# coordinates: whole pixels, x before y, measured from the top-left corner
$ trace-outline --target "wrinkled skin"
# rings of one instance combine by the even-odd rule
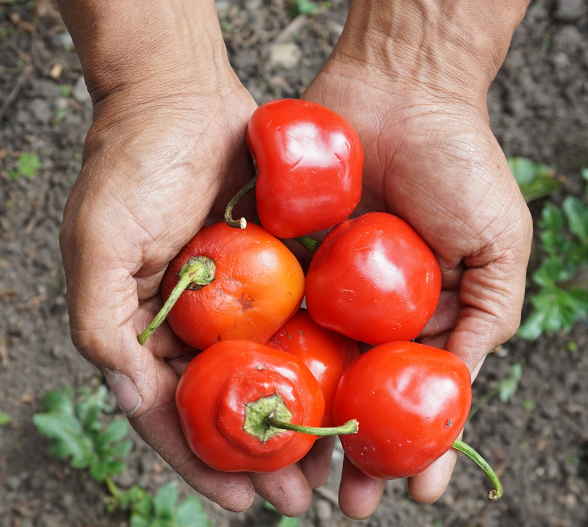
[[[487,353],[511,337],[519,326],[532,233],[530,214],[489,125],[486,104],[487,90],[506,54],[507,46],[491,48],[493,62],[478,63],[480,56],[461,57],[465,64],[444,63],[443,21],[439,23],[440,34],[429,33],[431,48],[440,43],[434,51],[417,47],[408,42],[395,48],[379,41],[375,29],[372,35],[377,44],[354,45],[354,36],[370,20],[353,25],[349,22],[333,54],[303,96],[337,111],[352,123],[361,138],[365,153],[363,197],[357,212],[380,210],[397,214],[414,227],[436,253],[442,271],[442,293],[437,311],[421,334],[421,342],[447,349],[463,359],[475,378]],[[340,503],[343,511],[352,518],[365,518],[375,511],[385,484],[366,478],[347,462],[340,490]],[[419,502],[435,502],[447,486],[457,455],[452,449],[427,470],[408,481],[411,496]],[[514,23],[518,24],[523,14],[513,13]],[[374,53],[379,43],[384,48],[380,54]],[[481,15],[484,19],[493,15],[489,12]],[[417,16],[402,19],[419,20]],[[359,20],[351,13],[350,20]]]
[[[135,429],[195,489],[231,511],[249,508],[256,492],[287,515],[300,515],[312,504],[312,488],[326,481],[333,441],[321,440],[300,464],[269,474],[229,474],[212,471],[191,453],[182,435],[174,403],[176,382],[193,351],[180,343],[165,324],[142,348],[135,338],[160,306],[158,286],[167,264],[204,223],[217,219],[228,199],[251,175],[244,139],[247,122],[256,105],[229,67],[213,1],[171,0],[164,11],[153,0],[59,0],[60,8],[81,60],[94,108],[94,122],[86,140],[82,170],[67,204],[60,239],[67,282],[72,339],[82,354],[102,371]],[[396,3],[385,0],[354,0],[345,29],[333,55],[303,97],[336,109],[355,126],[365,149],[363,210],[389,210],[409,222],[433,248],[441,264],[444,288],[439,309],[424,331],[421,339],[459,354],[475,375],[486,353],[513,334],[519,321],[531,232],[530,217],[489,126],[485,103],[488,86],[503,59],[514,29],[521,19],[528,1],[494,0],[485,4],[486,12],[474,0]],[[384,486],[345,464],[340,489],[340,509],[351,518],[365,518],[376,509]],[[444,492],[456,458],[451,452],[408,483],[412,495],[417,501],[432,502]]]

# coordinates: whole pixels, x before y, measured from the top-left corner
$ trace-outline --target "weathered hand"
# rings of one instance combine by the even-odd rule
[[[421,335],[421,341],[451,350],[464,360],[475,377],[487,353],[513,335],[520,321],[532,231],[530,214],[489,125],[485,101],[488,88],[505,56],[513,30],[522,18],[526,2],[515,3],[501,11],[497,5],[481,7],[475,2],[416,2],[357,1],[353,2],[344,32],[332,55],[302,97],[326,105],[347,118],[358,132],[365,150],[363,199],[356,213],[377,210],[395,213],[410,223],[436,252],[442,270],[443,290],[437,311]],[[376,508],[385,484],[365,476],[346,462],[340,490],[340,506],[348,516],[359,519],[369,516]],[[447,486],[457,455],[452,450],[423,473],[409,480],[409,491],[418,502],[433,502],[439,498]],[[503,20],[492,20],[492,9],[503,14]]]
[[[252,504],[256,492],[289,516],[303,513],[312,502],[311,482],[324,478],[329,456],[321,455],[322,464],[307,470],[308,479],[297,465],[272,474],[233,474],[214,471],[197,459],[187,446],[179,424],[174,397],[178,378],[194,352],[175,337],[165,324],[142,347],[136,339],[160,307],[159,283],[168,263],[205,222],[221,219],[226,204],[241,185],[253,176],[245,144],[245,129],[256,104],[235,76],[227,60],[214,2],[187,3],[175,0],[161,10],[161,3],[142,0],[125,0],[117,12],[115,2],[108,3],[112,11],[96,0],[61,0],[62,13],[76,43],[94,105],[94,121],[86,140],[83,167],[66,206],[60,239],[67,282],[72,340],[83,355],[104,373],[121,407],[138,433],[196,490],[230,510],[244,510]]]

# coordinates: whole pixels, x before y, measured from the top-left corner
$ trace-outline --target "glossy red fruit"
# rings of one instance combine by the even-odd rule
[[[212,260],[215,266],[214,279],[210,284],[183,292],[168,315],[167,320],[180,339],[198,349],[204,349],[219,341],[228,340],[250,340],[264,344],[298,309],[302,300],[304,288],[304,273],[297,259],[282,242],[257,225],[251,223],[244,229],[234,229],[222,222],[201,229],[170,263],[161,283],[162,296],[165,302],[178,281],[181,268],[197,256],[204,256]]]
[[[317,325],[308,314],[305,309],[300,309],[297,314],[285,323],[271,338],[267,343],[267,346],[285,351],[298,357],[310,370],[319,383],[325,398],[325,410],[321,426],[328,427],[333,426],[334,422],[332,414],[334,396],[341,377],[346,369],[360,354],[359,344],[355,340]]]
[[[349,216],[360,200],[362,189],[363,150],[359,138],[353,128],[343,117],[326,107],[306,101],[294,99],[282,99],[263,104],[252,114],[247,131],[247,145],[256,162],[258,173],[256,188],[256,197],[258,216],[263,227],[278,238],[293,238],[333,227]]]
[[[469,369],[456,355],[440,349],[411,342],[397,342],[378,346],[365,353],[346,370],[337,389],[334,406],[335,423],[343,422],[352,416],[359,421],[359,433],[340,437],[346,455],[362,472],[376,479],[391,479],[409,477],[418,474],[451,448],[466,422],[471,404],[471,379]]]
[[[315,427],[320,425],[324,408],[324,399],[318,383],[308,368],[294,355],[253,342],[236,340],[217,343],[195,357],[190,363],[180,379],[176,394],[176,403],[182,428],[188,444],[193,452],[210,467],[224,471],[242,471],[267,472],[279,470],[300,460],[314,444],[317,436],[286,430],[281,430],[254,423],[256,414],[274,408],[278,416],[295,424]]]
[[[384,212],[373,212],[345,221],[326,236],[311,260],[306,279],[306,303],[310,316],[320,325],[366,343],[376,345],[398,340],[411,340],[418,336],[436,309],[441,289],[441,274],[435,255],[425,242],[410,225],[398,217]]]

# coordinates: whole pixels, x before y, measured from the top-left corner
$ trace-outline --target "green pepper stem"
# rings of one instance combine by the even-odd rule
[[[312,254],[314,254],[318,249],[321,243],[313,239],[306,235],[295,238],[298,242]]]
[[[459,439],[456,439],[452,446],[454,449],[464,454],[478,465],[483,470],[493,487],[488,493],[488,500],[495,501],[501,497],[503,492],[501,483],[498,477],[487,461],[476,451],[466,443]]]
[[[276,419],[273,412],[266,417],[266,423],[275,428],[289,430],[316,436],[327,436],[353,434],[358,432],[358,420],[353,419],[340,426],[334,427],[314,427],[299,425]]]
[[[257,174],[253,179],[240,189],[235,196],[231,199],[226,208],[224,218],[226,223],[231,227],[236,228],[245,229],[247,224],[247,220],[243,217],[237,220],[233,219],[232,214],[233,210],[236,205],[244,196],[255,188],[257,179]]]
[[[204,256],[198,256],[190,259],[181,269],[179,275],[180,279],[172,291],[169,297],[153,320],[145,330],[137,337],[140,344],[144,344],[165,319],[183,292],[188,288],[192,286],[204,286],[209,284],[214,280],[216,268],[214,261]]]

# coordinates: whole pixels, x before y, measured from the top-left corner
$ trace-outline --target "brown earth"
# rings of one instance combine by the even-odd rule
[[[125,525],[124,517],[108,514],[101,503],[103,489],[84,473],[73,471],[47,453],[47,441],[36,432],[31,419],[43,391],[69,383],[79,387],[97,374],[77,353],[69,340],[64,281],[57,239],[64,202],[79,170],[84,137],[91,121],[91,108],[75,51],[51,0],[0,2],[0,409],[14,418],[10,424],[0,427],[0,527]],[[340,456],[333,459],[333,475],[328,484],[317,492],[312,509],[299,519],[302,526],[332,527],[349,525],[386,526],[580,527],[588,523],[588,325],[580,322],[570,334],[545,337],[531,343],[514,338],[505,345],[501,355],[491,354],[474,386],[474,400],[479,400],[507,376],[510,364],[521,363],[523,375],[518,391],[506,405],[495,397],[481,407],[464,435],[496,467],[503,480],[506,495],[496,505],[485,501],[486,480],[465,457],[458,464],[448,490],[436,505],[420,505],[411,500],[402,481],[390,482],[380,507],[370,519],[356,523],[343,517],[335,503]],[[490,91],[489,106],[492,127],[506,154],[525,156],[550,165],[565,176],[564,191],[578,194],[581,190],[580,168],[588,165],[588,7],[585,0],[546,0],[533,2],[515,35],[508,57]],[[278,97],[297,97],[319,69],[336,40],[346,16],[347,1],[334,0],[315,16],[292,19],[287,0],[217,1],[231,60],[240,78],[259,103]],[[177,476],[136,437],[128,472],[117,480],[122,487],[138,482],[153,492]],[[279,516],[264,510],[259,500],[248,513],[231,514],[204,500],[214,526],[276,526]],[[299,63],[290,69],[271,66],[271,46],[277,42],[293,42],[301,53]],[[15,180],[8,175],[22,152],[37,152],[43,167],[35,177]],[[540,204],[531,207],[536,216]]]

